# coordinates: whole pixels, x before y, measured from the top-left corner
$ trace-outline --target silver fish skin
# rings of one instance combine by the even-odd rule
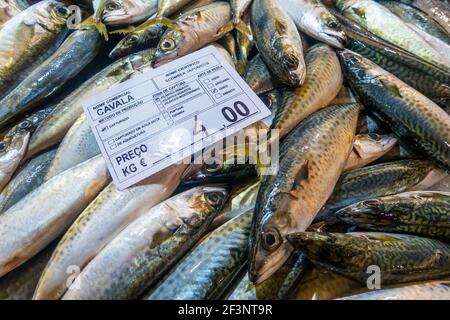
[[[293,21],[277,0],[259,0],[253,2],[251,10],[251,27],[257,49],[267,66],[281,83],[286,84],[292,87],[297,87],[304,83],[306,76],[306,67],[303,54],[302,40]]]
[[[176,21],[182,31],[172,29],[168,29],[163,35],[159,42],[153,63],[153,66],[156,67],[192,52],[208,44],[216,41],[224,35],[217,33],[220,28],[231,19],[231,12],[230,5],[226,2],[222,1],[218,1],[198,8],[196,8],[184,13]]]
[[[318,40],[327,44],[333,47],[342,49],[346,40],[345,34],[341,28],[339,21],[335,18],[321,2],[320,0],[279,0],[281,5],[289,14],[299,30]]]
[[[213,299],[218,298],[226,289],[245,263],[248,249],[247,244],[250,233],[251,221],[253,212],[250,210],[229,221],[211,233],[192,249],[192,251],[174,267],[172,271],[152,293],[145,298],[149,300],[188,300]]]
[[[31,299],[41,273],[45,267],[56,245],[57,241],[56,240],[49,245],[35,256],[25,263],[16,269],[10,272],[6,275],[0,278],[0,300],[29,300]]]
[[[78,215],[107,183],[110,178],[105,162],[101,156],[99,156],[83,163],[46,182],[30,193],[9,209],[0,215],[0,231],[2,238],[0,245],[0,276],[1,276],[16,268],[31,258],[66,230]]]
[[[21,131],[16,133],[12,136],[0,142],[0,189],[3,189],[6,184],[7,184],[19,165],[27,150],[28,144],[30,137],[30,132],[25,131]]]
[[[101,153],[100,149],[84,113],[83,113],[77,120],[69,130],[59,146],[54,159],[45,178],[47,180],[70,168],[91,158]]]
[[[131,223],[106,245],[92,261],[83,270],[75,281],[81,283],[79,287],[69,288],[62,300],[116,299],[120,300],[137,298],[158,279],[197,242],[217,212],[226,200],[228,195],[227,187],[223,185],[212,185],[193,188],[176,195],[154,207]]]
[[[25,196],[39,186],[44,182],[44,178],[56,153],[56,148],[43,153],[30,160],[11,180],[2,190],[0,196],[0,213],[8,209],[23,198]]]
[[[17,115],[37,106],[50,97],[63,85],[82,71],[86,65],[92,61],[99,51],[102,40],[100,35],[94,27],[87,27],[82,29],[77,30],[70,35],[53,54],[31,73],[6,96],[0,102],[0,127]]]
[[[102,14],[102,21],[107,25],[111,26],[115,26],[128,25],[144,21],[155,13],[157,9],[158,1],[156,0],[109,0],[105,3],[105,7]]]
[[[77,266],[80,271],[96,256],[105,245],[109,242],[127,225],[146,212],[152,207],[170,196],[179,184],[181,175],[187,165],[182,164],[171,166],[143,180],[135,185],[123,190],[118,190],[114,183],[110,183],[89,205],[79,216],[62,238],[42,275],[33,298],[37,300],[58,299],[62,297],[67,289],[67,269],[71,266]]]
[[[448,72],[450,71],[450,67],[442,60],[442,56],[421,37],[415,32],[402,20],[388,9],[375,1],[369,0],[337,0],[336,5],[337,9],[350,19],[381,38],[436,66]]]
[[[283,264],[293,251],[293,247],[286,241],[286,236],[298,230],[304,231],[310,226],[316,215],[332,193],[351,151],[353,142],[360,108],[359,104],[348,104],[325,108],[313,114],[300,123],[283,141],[280,148],[279,170],[274,175],[267,175],[263,177],[256,201],[255,212],[250,243],[249,279],[257,284],[268,278]]]
[[[13,88],[46,59],[57,49],[67,34],[66,22],[70,14],[69,9],[60,2],[51,0],[46,0],[38,2],[15,16],[3,25],[0,31],[0,98],[4,97]]]
[[[391,128],[408,146],[424,154],[435,161],[450,169],[450,115],[432,101],[396,77],[366,58],[346,49],[338,52],[346,77],[364,105]]]

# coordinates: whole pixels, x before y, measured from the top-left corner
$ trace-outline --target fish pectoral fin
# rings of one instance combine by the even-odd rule
[[[247,24],[243,21],[239,19],[239,20],[235,26],[236,30],[240,32],[240,33],[244,35],[251,41],[253,40],[253,36],[251,31]]]
[[[282,22],[278,20],[275,20],[275,28],[278,34],[282,34],[283,35],[287,33],[287,29],[286,25]]]
[[[391,82],[386,81],[382,79],[379,79],[379,80],[383,85],[386,89],[394,95],[400,97],[402,97],[402,95],[398,86],[397,86]]]
[[[97,19],[92,16],[91,16],[79,24],[78,29],[89,26],[94,26],[98,31],[104,38],[107,42],[109,39],[108,32],[106,27],[101,20]]]
[[[365,20],[366,18],[365,12],[364,8],[358,7],[356,8],[352,8],[352,10],[356,15]]]
[[[305,160],[301,165],[294,178],[294,181],[290,192],[288,193],[295,192],[299,189],[299,188],[302,182],[308,179],[309,175],[308,162],[308,160]]]
[[[217,35],[224,35],[232,31],[235,27],[233,21],[229,21],[220,28],[219,29],[217,32]]]
[[[253,38],[252,33],[248,26],[240,19],[235,19],[228,22],[224,25],[217,31],[217,35],[224,35],[230,32],[235,29],[242,34],[246,36],[251,42]]]
[[[131,26],[129,26],[125,29],[119,29],[109,32],[112,34],[117,34],[126,35],[135,31],[136,29],[136,27],[129,25]]]

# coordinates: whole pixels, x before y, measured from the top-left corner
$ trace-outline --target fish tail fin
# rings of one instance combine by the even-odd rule
[[[128,26],[127,28],[121,29],[117,29],[113,31],[109,32],[112,34],[117,34],[126,35],[130,33],[131,33],[136,30],[136,28],[132,26]]]
[[[226,34],[231,31],[234,30],[235,26],[234,22],[233,21],[229,21],[224,25],[217,31],[217,34],[222,35]]]
[[[239,19],[236,24],[235,27],[237,31],[246,36],[251,41],[252,41],[253,35],[250,29],[246,23],[240,19]]]
[[[145,30],[151,27],[156,25],[160,25],[176,30],[180,32],[183,32],[183,30],[178,22],[174,20],[163,17],[161,17],[152,19],[146,21],[140,25],[134,30],[139,31]]]
[[[241,75],[243,75],[245,73],[247,65],[247,61],[241,60],[240,60],[235,63],[235,64],[237,72]]]
[[[104,38],[107,42],[109,39],[108,32],[106,27],[100,19],[95,18],[92,16],[91,16],[85,20],[81,23],[80,22],[79,28],[85,27],[88,26],[94,26],[98,31]]]

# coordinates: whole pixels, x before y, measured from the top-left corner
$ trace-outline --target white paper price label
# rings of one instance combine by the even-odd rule
[[[214,47],[209,46],[131,79],[113,87],[83,102],[84,109],[113,179],[119,189],[123,189],[208,146],[270,115],[270,111]]]

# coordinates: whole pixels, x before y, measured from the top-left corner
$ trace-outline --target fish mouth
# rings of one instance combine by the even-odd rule
[[[123,12],[105,13],[104,14],[102,18],[102,19],[105,24],[112,25],[112,26],[116,25],[127,24],[131,24],[132,15],[127,14],[126,12],[122,11]]]
[[[198,180],[207,177],[201,171],[202,165],[198,164],[196,165],[189,165],[183,173],[181,177],[181,181],[183,181],[183,183],[192,183]]]
[[[164,64],[172,61],[176,59],[177,57],[177,53],[176,51],[168,54],[158,54],[158,51],[155,55],[154,59],[152,63],[152,67],[156,68]]]
[[[292,253],[293,249],[292,245],[289,242],[285,241],[281,246],[267,256],[257,256],[252,259],[249,264],[249,268],[248,273],[249,280],[255,284],[259,284],[266,280],[271,276],[282,266]]]
[[[324,31],[320,33],[324,39],[324,41],[328,43],[330,45],[338,49],[343,49],[345,44],[347,40],[347,36],[346,35],[343,31],[341,32],[328,32]]]
[[[128,52],[128,50],[117,46],[113,48],[109,54],[108,57],[112,59],[117,59],[127,54]]]

